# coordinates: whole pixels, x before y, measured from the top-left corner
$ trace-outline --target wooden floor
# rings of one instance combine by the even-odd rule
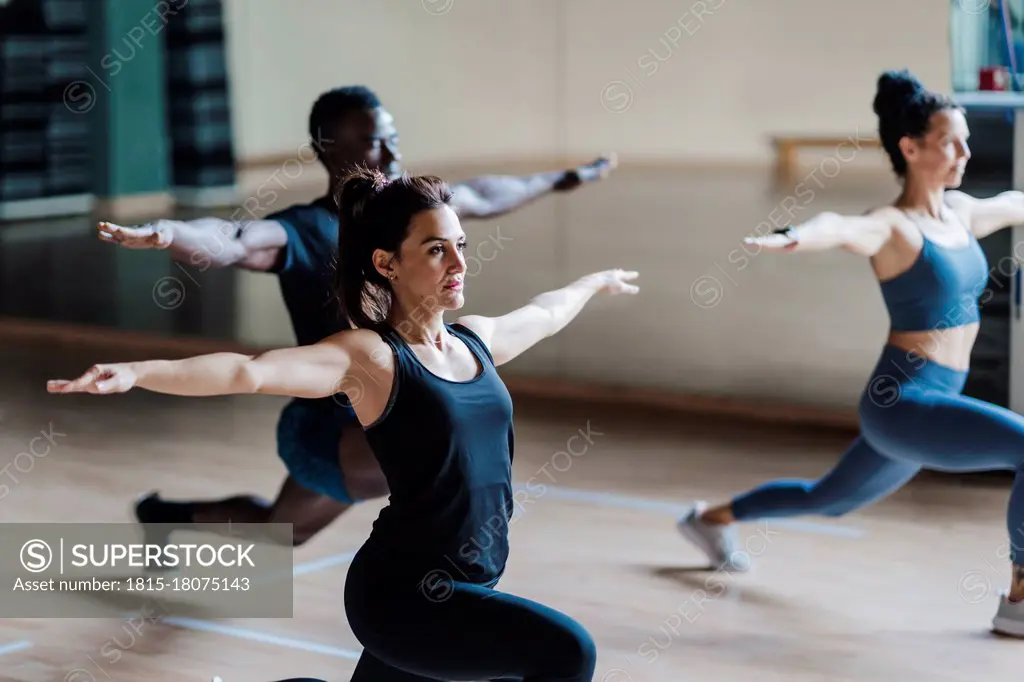
[[[718,499],[774,476],[814,476],[826,470],[846,446],[846,437],[827,432],[759,427],[631,410],[520,401],[518,405],[516,478],[546,485],[532,493],[512,529],[513,553],[502,589],[545,602],[574,616],[589,628],[600,646],[597,677],[602,682],[881,680],[969,681],[1010,679],[1019,672],[1024,643],[989,634],[997,594],[1008,580],[1004,512],[1009,484],[1003,479],[924,476],[875,508],[838,520],[805,519],[744,525],[754,571],[735,577],[700,570],[702,558],[675,533],[674,520],[686,503],[698,498]],[[218,496],[245,491],[273,496],[284,470],[274,454],[275,420],[283,401],[264,397],[183,399],[138,392],[116,397],[48,396],[44,379],[75,374],[92,362],[131,358],[122,352],[39,345],[0,348],[0,467],[6,467],[40,430],[53,430],[56,447],[22,470],[0,504],[4,522],[127,522],[133,496],[156,486],[169,496]],[[0,679],[30,682],[174,682],[211,680],[257,682],[302,675],[346,681],[360,650],[342,611],[347,556],[361,545],[381,504],[361,505],[295,554],[293,619],[153,622],[135,631],[118,620],[46,619],[0,621]],[[580,429],[592,435],[585,451],[570,461],[556,455]]]

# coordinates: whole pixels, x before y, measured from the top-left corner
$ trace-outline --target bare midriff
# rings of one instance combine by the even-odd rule
[[[978,322],[965,325],[939,330],[890,332],[888,339],[889,344],[924,358],[937,364],[961,371],[969,370],[971,354],[979,331]]]

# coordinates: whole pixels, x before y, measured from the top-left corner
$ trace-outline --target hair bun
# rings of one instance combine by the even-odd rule
[[[339,209],[342,217],[347,219],[358,218],[365,208],[368,201],[388,184],[388,180],[380,170],[363,167],[357,167],[342,178],[335,194],[335,202]]]
[[[898,113],[912,100],[927,90],[918,79],[906,69],[885,71],[879,77],[873,107],[876,114],[881,117]]]

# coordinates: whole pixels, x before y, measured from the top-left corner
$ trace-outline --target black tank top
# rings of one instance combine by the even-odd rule
[[[513,410],[511,398],[494,365],[492,355],[479,337],[465,326],[445,325],[446,331],[464,342],[483,369],[475,378],[461,383],[440,378],[427,369],[399,334],[392,329],[381,333],[395,356],[395,374],[390,399],[381,417],[364,431],[390,487],[389,505],[380,512],[366,545],[372,556],[395,568],[445,571],[452,579],[489,584],[503,573],[508,555],[508,523],[514,510],[511,471],[514,449]]]

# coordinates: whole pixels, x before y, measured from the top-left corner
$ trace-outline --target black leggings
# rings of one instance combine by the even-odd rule
[[[443,570],[420,572],[403,570],[400,577],[381,569],[378,563],[358,554],[350,567],[345,588],[345,607],[349,623],[364,649],[350,682],[421,682],[441,680],[479,680],[520,679],[524,682],[592,682],[596,663],[596,646],[590,634],[575,620],[547,606],[485,586],[452,580]]]

